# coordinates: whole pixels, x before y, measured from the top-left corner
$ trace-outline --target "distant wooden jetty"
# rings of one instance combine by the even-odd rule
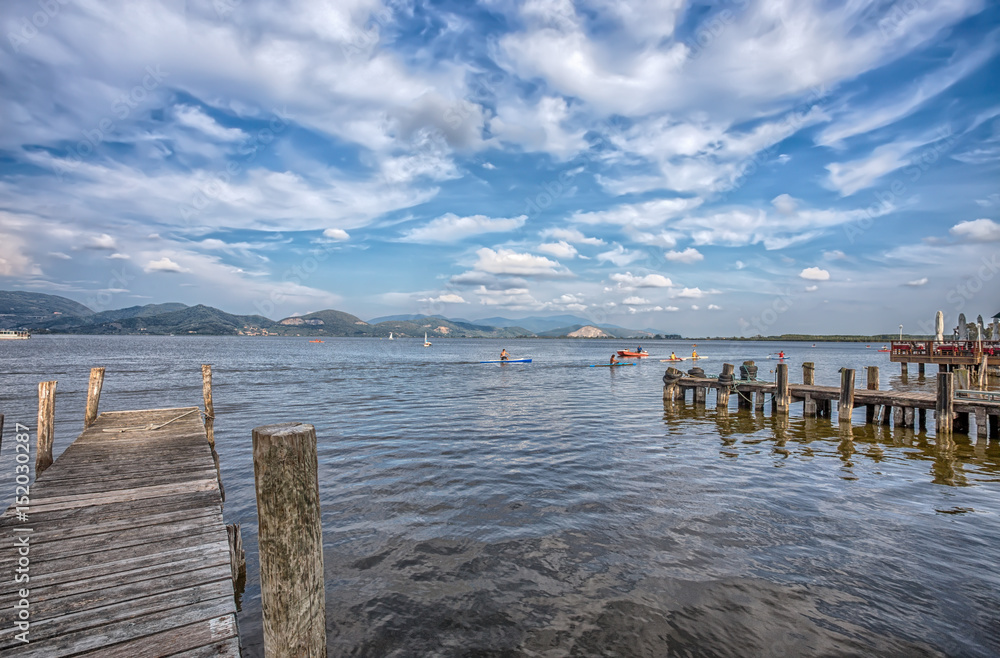
[[[665,402],[685,401],[689,390],[694,405],[706,405],[708,389],[716,391],[716,409],[728,409],[731,395],[737,395],[737,409],[764,410],[767,395],[771,396],[772,413],[787,414],[792,403],[802,403],[804,416],[832,417],[833,401],[837,402],[837,421],[849,423],[856,406],[866,406],[866,423],[926,429],[926,410],[935,410],[935,430],[940,434],[956,432],[969,433],[970,418],[975,418],[977,435],[982,438],[1000,439],[1000,398],[987,392],[968,390],[969,379],[967,370],[939,373],[937,391],[932,393],[878,390],[878,367],[868,367],[866,389],[855,388],[856,372],[851,369],[841,369],[841,387],[818,386],[814,385],[814,365],[808,362],[803,364],[803,384],[789,384],[787,364],[777,364],[775,383],[734,378],[734,365],[724,364],[722,373],[717,377],[693,376],[670,367],[664,376],[663,398]]]
[[[210,424],[203,424],[198,407],[95,413],[104,369],[94,369],[89,391],[85,431],[53,462],[51,458],[51,420],[55,382],[40,384],[38,474],[28,496],[0,517],[0,570],[7,585],[0,589],[4,633],[0,636],[0,656],[37,657],[87,655],[114,656],[240,656],[233,581],[239,576],[239,527],[226,527],[222,515],[222,492]],[[210,368],[207,372],[206,409],[211,417]],[[31,577],[19,585],[12,581],[19,572]]]

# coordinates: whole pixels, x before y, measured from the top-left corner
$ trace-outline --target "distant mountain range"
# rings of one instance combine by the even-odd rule
[[[519,319],[493,318],[472,322],[462,319],[450,319],[439,316],[411,315],[388,316],[367,322],[346,312],[329,309],[275,321],[260,315],[234,315],[206,305],[189,306],[179,303],[151,304],[98,312],[74,301],[60,296],[20,291],[0,291],[0,329],[25,329],[36,333],[121,334],[269,335],[323,337],[337,336],[423,338],[424,334],[436,337],[485,337],[490,338],[579,336],[584,337],[647,338],[659,334],[666,338],[677,338],[681,336],[646,330],[632,330],[610,325],[594,325],[584,318],[568,315]]]

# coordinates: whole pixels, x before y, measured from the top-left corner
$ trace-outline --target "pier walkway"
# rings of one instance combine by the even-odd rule
[[[240,656],[229,539],[221,510],[222,498],[214,455],[197,407],[181,408],[102,413],[32,485],[23,518],[13,506],[0,519],[0,601],[0,656],[36,657],[65,656]],[[28,583],[14,584],[14,576],[27,564]],[[28,623],[17,628],[19,619]]]

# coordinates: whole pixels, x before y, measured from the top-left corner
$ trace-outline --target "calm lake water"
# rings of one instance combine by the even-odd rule
[[[7,416],[0,470],[12,480],[12,423],[35,424],[37,381],[57,379],[56,455],[81,431],[89,367],[106,366],[102,410],[201,405],[200,363],[213,364],[217,439],[226,494],[226,521],[243,523],[249,576],[239,621],[246,656],[262,656],[251,428],[290,420],[313,423],[319,437],[320,487],[323,505],[328,631],[330,656],[841,656],[1000,656],[1000,445],[959,436],[941,446],[927,433],[863,426],[864,407],[856,410],[851,431],[821,419],[802,419],[800,404],[786,420],[734,412],[720,416],[711,408],[664,411],[661,379],[670,351],[690,355],[690,341],[642,341],[654,357],[626,368],[587,368],[634,341],[438,339],[426,350],[421,340],[331,339],[316,345],[302,338],[34,336],[30,341],[0,341],[0,412]],[[722,363],[756,359],[761,379],[773,380],[771,353],[786,350],[792,381],[801,381],[801,361],[814,361],[818,384],[839,385],[839,367],[862,368],[881,365],[881,388],[932,389],[936,367],[905,382],[875,344],[780,344],[710,341],[696,346],[707,374],[719,373]],[[497,358],[502,347],[533,364],[481,365],[477,361]]]

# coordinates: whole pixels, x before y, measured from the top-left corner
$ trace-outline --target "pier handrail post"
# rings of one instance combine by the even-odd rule
[[[206,432],[206,436],[212,453],[214,464],[216,468],[221,500],[225,502],[225,492],[221,477],[221,469],[219,456],[216,450],[214,435],[214,407],[212,391],[212,369],[210,364],[202,364],[202,373],[203,396],[205,411],[205,417],[204,424]]]
[[[91,426],[96,420],[99,410],[99,402],[104,379],[105,371],[105,367],[95,367],[90,370],[84,425],[85,429]]]
[[[850,423],[854,405],[855,375],[855,370],[844,368],[841,373],[842,374],[840,395],[838,405],[838,423]]]
[[[35,472],[36,477],[53,464],[54,423],[56,380],[38,383],[37,443]]]
[[[866,368],[867,374],[867,390],[879,390],[879,366],[869,366]],[[866,407],[866,423],[871,424],[874,422],[877,405],[869,404]]]
[[[780,414],[787,414],[789,411],[790,402],[788,384],[788,365],[784,363],[779,363],[776,368],[775,387],[774,399],[776,412]]]
[[[255,487],[257,501],[259,557],[265,655],[271,658],[304,656],[326,658],[325,601],[322,534],[318,474],[317,440],[314,426],[299,422],[255,427],[252,434]]]
[[[937,392],[935,411],[935,418],[936,432],[939,434],[950,434],[953,428],[954,408],[954,373],[938,373]]]
[[[815,385],[815,369],[814,362],[803,362],[802,366],[803,370],[803,385]]]

